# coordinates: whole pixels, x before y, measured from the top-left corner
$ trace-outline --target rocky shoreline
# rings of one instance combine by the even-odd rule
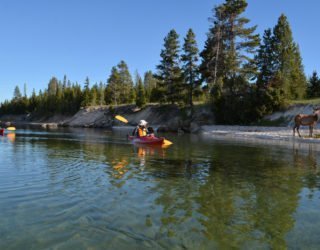
[[[203,105],[199,105],[194,108],[193,112],[186,108],[182,109],[175,105],[165,105],[151,104],[142,109],[137,108],[135,105],[123,105],[115,107],[109,106],[100,106],[83,108],[74,115],[70,116],[55,115],[46,117],[38,117],[30,115],[0,116],[0,126],[4,127],[9,124],[18,128],[22,127],[45,128],[70,127],[97,128],[111,129],[116,127],[135,126],[142,119],[146,120],[159,132],[173,132],[202,133],[215,136],[251,138],[291,140],[292,136],[292,123],[294,115],[301,113],[311,114],[313,110],[313,105],[295,105],[290,107],[286,110],[275,113],[266,117],[265,120],[270,123],[278,123],[277,126],[235,126],[215,125],[214,115],[208,106]],[[128,125],[114,119],[114,115],[121,115],[129,121]],[[308,131],[305,126],[302,130],[302,134],[307,135]],[[315,134],[316,134],[319,126],[316,127]],[[314,140],[310,137],[308,140]]]
[[[80,109],[74,116],[62,116],[55,115],[47,117],[35,117],[31,115],[9,116],[4,116],[0,117],[2,127],[3,125],[8,122],[14,126],[19,127],[41,127],[45,128],[66,127],[100,128],[111,129],[115,126],[135,126],[142,119],[148,121],[150,126],[152,126],[162,132],[174,132],[183,131],[189,133],[197,133],[202,125],[214,124],[213,113],[212,115],[211,109],[204,105],[195,107],[194,112],[186,108],[182,109],[175,105],[149,105],[142,109],[137,108],[135,105],[124,105],[116,107],[106,106],[100,106],[84,108]],[[128,125],[114,119],[115,115],[120,115],[126,118],[129,122]]]
[[[301,128],[300,131],[302,137],[297,137],[299,135],[293,136],[293,130],[291,126],[281,127],[273,127],[251,126],[234,126],[206,125],[201,127],[201,133],[205,135],[223,138],[233,138],[252,139],[271,140],[288,141],[311,142],[320,143],[320,129],[319,125],[314,131],[313,137],[309,137],[309,129],[306,127]]]

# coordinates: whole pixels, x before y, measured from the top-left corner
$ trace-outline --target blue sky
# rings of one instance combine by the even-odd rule
[[[121,60],[126,61],[132,74],[137,70],[142,76],[146,70],[154,70],[160,59],[160,52],[163,46],[163,39],[173,27],[179,34],[182,41],[189,27],[193,29],[197,37],[199,49],[202,50],[209,26],[208,18],[212,15],[212,7],[223,2],[222,0],[109,0],[0,0],[0,102],[12,98],[14,89],[17,84],[23,92],[24,82],[27,86],[27,95],[31,94],[33,88],[37,91],[46,88],[50,78],[54,76],[61,80],[65,74],[73,82],[77,81],[82,84],[88,75],[91,84],[102,81],[106,82],[111,70]],[[318,28],[320,21],[319,16],[320,0],[248,0],[248,6],[245,16],[251,20],[251,25],[258,25],[257,32],[262,34],[265,29],[274,27],[281,13],[286,14],[291,25],[295,42],[299,44],[307,77],[315,70],[320,71],[320,35]]]

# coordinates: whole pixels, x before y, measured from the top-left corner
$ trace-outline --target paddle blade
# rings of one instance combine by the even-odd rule
[[[128,120],[125,118],[119,115],[116,115],[115,118],[120,121],[126,123],[128,123]]]
[[[163,145],[168,146],[174,144],[172,142],[166,139],[165,140],[164,138]]]
[[[15,131],[17,129],[14,127],[7,127],[6,129],[11,131]]]

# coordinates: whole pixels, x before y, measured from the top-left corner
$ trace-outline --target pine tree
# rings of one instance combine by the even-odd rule
[[[14,90],[13,99],[13,100],[17,100],[16,101],[21,99],[22,97],[22,95],[19,87],[17,85]]]
[[[179,40],[178,41],[179,36],[175,30],[171,30],[165,38],[164,41],[164,50],[163,48],[160,55],[162,59],[157,67],[158,71],[156,76],[159,81],[159,89],[163,94],[161,101],[164,102],[168,102],[173,103],[181,101],[183,96],[182,95],[183,86],[182,83],[182,75],[180,67],[179,54],[180,49]]]
[[[69,112],[72,113],[74,113],[78,111],[81,106],[82,100],[82,93],[80,84],[77,82],[74,84],[72,84],[72,104]]]
[[[56,77],[52,77],[49,82],[48,85],[48,95],[53,96],[55,96],[57,91],[58,85],[58,79]]]
[[[262,43],[260,46],[256,60],[258,70],[257,83],[257,101],[254,106],[262,106],[269,107],[264,109],[266,113],[269,113],[283,107],[288,100],[301,98],[305,95],[306,89],[306,80],[303,71],[302,62],[298,46],[294,43],[290,26],[285,16],[281,14],[276,25],[271,33],[271,28],[265,31]],[[261,103],[263,99],[266,103]]]
[[[198,49],[196,41],[194,32],[190,29],[189,28],[186,38],[185,37],[184,42],[183,49],[184,53],[181,57],[183,64],[182,68],[183,72],[184,79],[186,83],[188,86],[188,103],[192,108],[193,104],[193,97],[195,90],[199,87],[200,83],[199,78],[199,71],[197,63],[198,59]]]
[[[121,103],[120,97],[121,83],[120,76],[117,67],[112,67],[110,76],[109,77],[107,81],[107,86],[105,90],[105,100],[106,104],[112,104],[117,105]]]
[[[245,11],[248,3],[244,0],[227,0],[224,6],[225,15],[227,19],[225,26],[226,35],[225,36],[225,42],[226,46],[225,51],[226,75],[228,86],[226,86],[232,94],[233,93],[243,90],[244,85],[248,79],[249,79],[255,74],[255,68],[253,65],[253,59],[249,56],[255,53],[260,41],[258,34],[254,34],[256,26],[245,28],[244,26],[248,24],[250,20],[240,15]]]
[[[63,91],[62,82],[60,81],[59,80],[58,85],[55,97],[55,102],[56,104],[54,112],[57,113],[61,114],[63,109]]]
[[[119,78],[120,84],[119,88],[120,94],[119,99],[120,97],[120,103],[131,103],[134,101],[135,95],[133,85],[133,81],[127,65],[124,61],[121,61],[117,66],[119,74]]]
[[[27,98],[27,85],[28,84],[24,83],[24,95],[23,93],[24,98]]]
[[[64,91],[66,89],[67,85],[67,77],[68,76],[64,75],[62,85],[62,91]]]
[[[36,94],[35,89],[33,89],[29,102],[29,109],[28,107],[29,112],[34,112],[36,110],[38,103],[38,98]]]
[[[28,84],[24,83],[24,91],[23,96],[21,102],[21,108],[23,109],[23,113],[28,112],[29,106],[29,100],[27,96],[27,85]]]
[[[141,76],[137,73],[136,76],[136,105],[139,107],[144,107],[146,103],[145,92],[144,87]]]
[[[11,114],[23,114],[25,111],[23,105],[23,98],[19,87],[17,85],[14,90],[13,98],[11,102],[11,106],[8,102],[8,108],[10,112],[11,110]]]
[[[98,104],[99,96],[99,88],[97,83],[95,84],[94,84],[90,91],[90,105],[93,106],[94,106]]]
[[[157,87],[157,80],[154,76],[152,72],[153,71],[147,71],[144,75],[144,81],[145,95],[148,102],[150,102],[151,96],[152,91]]]
[[[312,75],[309,79],[308,82],[308,86],[307,93],[309,98],[320,97],[320,80],[318,75],[316,71],[313,71]]]
[[[273,34],[271,29],[267,29],[264,33],[262,41],[258,50],[258,53],[255,58],[257,69],[256,87],[252,90],[256,93],[254,93],[254,97],[252,99],[252,106],[255,106],[256,118],[259,119],[265,115],[271,113],[276,110],[284,106],[286,101],[284,91],[279,88],[278,81],[278,70],[277,63],[278,59],[275,52],[275,38]]]
[[[134,90],[132,78],[127,65],[124,61],[121,61],[117,66],[112,68],[111,73],[108,79],[107,83],[108,83],[105,89],[105,100],[106,104],[115,104],[115,105],[127,103],[131,103],[134,101],[135,97],[135,90]]]
[[[304,97],[306,90],[306,79],[303,68],[302,61],[300,54],[299,48],[293,40],[292,33],[289,23],[286,16],[283,14],[279,17],[277,25],[273,28],[275,47],[275,56],[277,59],[276,64],[278,81],[277,82],[279,88],[284,92],[287,99],[298,99]]]
[[[213,26],[209,31],[208,38],[205,45],[205,49],[201,52],[202,62],[200,67],[202,76],[209,86],[209,90],[217,89],[221,91],[222,87],[226,91],[233,95],[240,91],[242,91],[247,87],[246,82],[254,75],[255,71],[253,60],[250,56],[256,52],[256,48],[259,44],[259,35],[254,34],[256,26],[248,28],[244,27],[249,23],[249,19],[241,16],[247,6],[247,2],[244,0],[227,0],[224,4],[218,6],[214,9]]]
[[[83,99],[81,105],[84,107],[89,106],[91,103],[91,99],[90,86],[90,82],[89,77],[86,77],[84,85],[83,95]]]
[[[224,76],[226,75],[225,70],[225,52],[224,54],[225,46],[224,42],[225,32],[225,28],[224,26],[227,19],[224,9],[223,5],[219,5],[221,6],[216,6],[213,10],[213,17],[208,19],[212,22],[212,27],[210,27],[204,49],[200,54],[202,58],[202,62],[200,66],[200,70],[202,77],[203,81],[205,81],[210,93],[214,89],[221,89]]]
[[[246,27],[250,20],[242,16],[247,6],[246,0],[226,0],[225,3],[215,7],[213,11],[213,17],[211,18],[212,26],[209,30],[208,36],[204,49],[200,54],[202,61],[200,65],[200,72],[203,80],[206,82],[208,91],[210,95],[217,122],[222,123],[243,123],[247,122],[251,119],[252,115],[250,111],[242,112],[251,106],[250,100],[252,95],[252,88],[250,82],[256,74],[256,66],[254,63],[253,55],[255,54],[260,41],[259,35],[255,33],[256,26]],[[225,114],[233,114],[232,116]]]
[[[257,65],[258,71],[257,81],[257,85],[259,89],[265,89],[269,87],[275,75],[277,70],[276,65],[277,59],[275,53],[275,44],[271,29],[266,29],[268,30],[265,30],[262,42],[259,48],[258,53],[255,59]]]
[[[100,81],[98,91],[98,99],[99,105],[104,105],[105,103],[104,99],[104,95],[105,87],[102,81]]]

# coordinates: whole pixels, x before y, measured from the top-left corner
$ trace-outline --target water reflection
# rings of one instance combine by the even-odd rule
[[[179,185],[174,187],[167,185],[158,185],[155,189],[160,194],[155,203],[163,207],[162,224],[161,230],[167,232],[169,236],[174,237],[175,235],[173,228],[180,227],[179,225],[196,218],[203,228],[192,225],[195,233],[203,232],[203,236],[215,243],[212,245],[221,249],[240,246],[255,247],[263,245],[273,248],[287,248],[286,234],[293,229],[295,221],[294,214],[299,204],[300,192],[304,186],[304,181],[310,173],[310,169],[315,169],[315,152],[311,149],[305,159],[304,153],[295,150],[294,158],[290,161],[290,155],[279,154],[277,150],[244,148],[234,150],[232,146],[222,147],[218,145],[212,149],[215,155],[210,161],[199,163],[192,169],[197,171],[193,174],[194,178],[199,178],[198,182],[192,183],[189,187],[189,182],[184,182],[184,189]],[[290,166],[300,167],[304,166],[308,171],[298,171]],[[275,154],[281,157],[273,158]]]
[[[317,157],[318,152],[316,150],[316,146],[318,145],[312,144],[308,145],[308,149],[303,151],[302,146],[302,145],[298,143],[294,143],[293,146],[293,156],[294,156],[293,160],[296,168],[301,171],[305,171],[306,173],[303,179],[304,186],[308,188],[308,196],[310,200],[314,197],[314,193],[319,190],[320,186],[320,171],[318,166],[319,164],[319,160]]]
[[[15,135],[16,137],[15,133],[9,133],[6,135],[9,140],[9,141],[14,142],[15,140]]]
[[[312,210],[313,225],[320,225],[320,212],[313,209],[319,205],[319,174],[317,145],[288,144],[286,147],[211,140],[202,140],[197,137],[182,136],[176,139],[174,145],[167,149],[158,147],[136,146],[127,142],[121,134],[107,134],[101,131],[82,135],[78,133],[32,134],[17,136],[12,148],[2,147],[6,152],[8,160],[4,163],[11,162],[11,167],[2,167],[0,179],[0,208],[5,219],[0,225],[0,248],[14,248],[20,246],[37,248],[78,247],[102,248],[111,245],[115,248],[189,248],[193,249],[272,248],[276,249],[314,247],[320,244],[318,237],[312,237],[312,241],[301,243],[295,241],[293,236],[310,237],[304,233],[312,224],[301,224],[307,213]],[[27,242],[27,231],[32,232],[41,244],[33,245]],[[52,234],[36,234],[44,230],[46,224],[50,226]],[[313,235],[320,233],[320,227],[313,227]],[[18,224],[17,231],[12,230]]]
[[[4,133],[0,135],[1,136],[0,139],[3,141],[7,139],[8,141],[13,142],[15,141],[16,134],[11,132],[9,133]]]
[[[315,146],[317,145],[311,144],[308,145],[306,150],[304,150],[303,145],[300,144],[302,143],[298,143],[294,142],[293,145],[293,154],[294,158],[293,160],[295,164],[295,167],[299,167],[297,168],[304,167],[310,167],[316,169],[317,167],[317,165],[316,153]]]
[[[129,163],[126,159],[123,159],[119,162],[112,162],[113,169],[115,173],[113,176],[118,179],[122,178],[124,174],[129,170],[125,168],[127,167]]]

